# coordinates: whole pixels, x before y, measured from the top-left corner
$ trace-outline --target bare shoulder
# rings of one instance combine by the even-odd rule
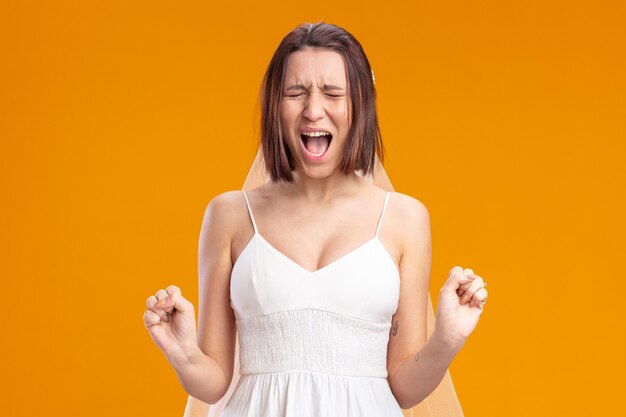
[[[228,220],[236,218],[239,210],[245,207],[245,201],[243,197],[243,193],[239,190],[235,190],[231,191],[226,191],[215,196],[208,202],[205,212],[207,216],[227,222]]]
[[[405,227],[418,228],[429,222],[429,213],[427,207],[419,200],[411,196],[398,192],[394,192],[389,200],[393,200],[392,208],[394,212],[394,217],[397,223],[405,225]]]
[[[241,191],[236,190],[234,191],[227,191],[213,197],[207,205],[204,216],[203,226],[209,227],[213,230],[220,233],[225,233],[232,238],[237,231],[241,224],[241,220],[246,211],[244,198]]]
[[[213,210],[217,214],[228,215],[230,211],[234,209],[241,208],[242,204],[245,204],[243,195],[242,191],[238,190],[231,191],[227,191],[219,194],[213,197],[209,202],[207,206],[207,211]]]
[[[394,199],[396,207],[401,211],[398,213],[403,213],[408,216],[421,216],[428,215],[428,211],[424,203],[417,199],[409,195],[398,192],[392,192],[392,198]]]
[[[395,192],[391,195],[389,204],[390,216],[389,221],[393,230],[395,235],[401,243],[402,249],[403,254],[407,246],[415,246],[426,239],[430,239],[430,216],[426,205],[416,198],[399,192]]]

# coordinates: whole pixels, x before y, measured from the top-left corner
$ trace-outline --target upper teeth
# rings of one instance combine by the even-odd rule
[[[329,135],[329,132],[321,131],[316,131],[314,132],[302,132],[302,134],[307,136],[316,137],[325,135]]]

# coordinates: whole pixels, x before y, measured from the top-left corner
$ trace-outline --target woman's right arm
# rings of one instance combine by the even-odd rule
[[[214,404],[221,399],[228,390],[233,376],[233,367],[235,355],[235,338],[236,334],[235,317],[230,304],[230,276],[232,268],[231,242],[241,222],[237,216],[242,205],[241,192],[231,191],[214,197],[205,210],[198,246],[198,298],[199,302],[198,317],[197,348],[186,364],[181,364],[179,377],[186,392],[193,397],[208,404]]]
[[[236,331],[234,314],[230,305],[230,276],[232,267],[231,250],[232,239],[241,223],[238,218],[241,201],[235,200],[240,193],[228,192],[215,197],[206,208],[199,239],[198,267],[199,277],[199,306],[197,331],[189,329],[190,320],[194,318],[193,305],[182,297],[178,288],[174,286],[167,287],[167,297],[160,297],[153,309],[162,308],[168,313],[161,322],[154,324],[166,326],[168,335],[165,343],[157,343],[175,370],[184,389],[191,396],[205,403],[214,404],[226,393],[232,380]],[[176,343],[168,343],[171,338]]]

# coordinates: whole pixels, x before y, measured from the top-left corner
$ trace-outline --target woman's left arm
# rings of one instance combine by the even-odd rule
[[[399,265],[401,280],[399,304],[396,312],[392,318],[392,325],[388,347],[387,365],[389,386],[400,406],[406,410],[423,401],[440,383],[453,359],[462,347],[476,325],[487,297],[481,278],[468,269],[464,270],[458,266],[453,268],[439,294],[435,328],[428,340],[426,327],[432,251],[429,214],[425,206],[416,199],[396,193],[398,216],[394,216],[402,226],[395,228],[402,243],[402,254]]]

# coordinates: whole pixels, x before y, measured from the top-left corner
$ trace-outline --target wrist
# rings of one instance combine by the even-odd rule
[[[202,361],[202,357],[205,356],[204,354],[195,341],[184,346],[179,347],[176,351],[167,356],[169,361],[175,369],[180,369],[192,366]]]
[[[437,344],[439,349],[450,353],[454,355],[460,351],[464,345],[467,340],[451,332],[441,328],[440,326],[436,326],[431,336],[433,342]]]

